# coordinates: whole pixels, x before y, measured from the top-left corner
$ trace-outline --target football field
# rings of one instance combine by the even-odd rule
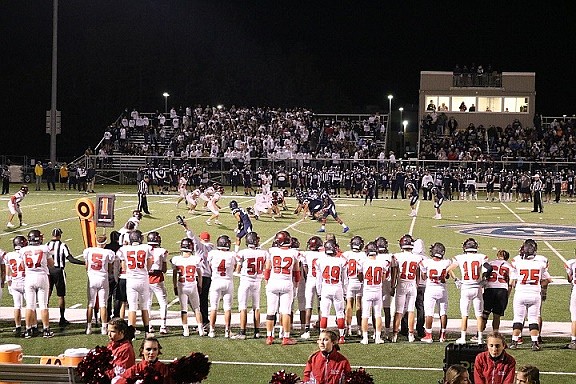
[[[432,201],[419,201],[417,217],[411,217],[408,200],[379,199],[365,205],[362,198],[334,198],[338,213],[351,230],[342,234],[342,227],[329,217],[326,232],[334,233],[341,248],[346,251],[353,235],[361,235],[367,243],[380,235],[388,239],[390,252],[399,252],[398,239],[406,233],[423,240],[427,248],[437,240],[445,245],[447,258],[462,252],[462,241],[472,236],[479,242],[479,251],[493,259],[500,248],[515,256],[524,239],[531,238],[538,242],[538,253],[549,258],[549,270],[554,280],[548,291],[548,300],[543,304],[544,332],[545,336],[542,352],[531,352],[526,341],[520,350],[510,351],[520,365],[533,364],[543,370],[545,383],[564,383],[576,380],[575,352],[564,348],[569,340],[564,330],[555,337],[555,330],[567,329],[556,324],[570,322],[569,303],[570,289],[563,266],[566,260],[573,258],[576,246],[575,203],[564,198],[559,204],[545,204],[543,213],[533,213],[531,203],[486,201],[482,195],[477,201],[446,201],[442,207],[442,220],[435,220]],[[193,336],[184,338],[178,325],[173,325],[168,335],[159,335],[163,348],[162,358],[170,360],[195,350],[206,353],[214,363],[207,383],[223,383],[231,380],[242,383],[267,383],[273,372],[282,369],[301,375],[307,358],[316,349],[314,333],[310,340],[298,342],[296,346],[265,345],[263,339],[225,340],[221,328],[214,339]],[[351,338],[341,349],[353,366],[365,366],[377,383],[431,383],[441,378],[445,344],[408,343],[404,338],[395,343],[361,345],[358,339]],[[13,237],[19,234],[26,235],[30,229],[41,229],[47,242],[52,228],[59,227],[63,230],[62,238],[69,246],[74,255],[81,255],[83,248],[80,225],[75,206],[77,199],[94,196],[71,191],[31,191],[22,204],[26,226],[7,230],[5,223],[7,216],[7,195],[0,198],[0,216],[4,221],[0,236],[0,249],[11,250]],[[189,214],[183,203],[176,207],[177,194],[149,196],[149,205],[152,215],[143,217],[139,227],[144,233],[154,230],[160,231],[163,246],[173,255],[178,254],[180,240],[184,237],[184,231],[175,221],[176,214],[184,215],[193,232],[209,231],[214,242],[221,233],[233,238],[236,222],[227,206],[232,197],[244,208],[255,204],[252,196],[231,195],[228,188],[220,204],[222,225],[206,225],[209,214],[204,212]],[[17,343],[23,346],[26,363],[38,362],[38,356],[58,355],[68,348],[91,347],[106,344],[107,338],[99,334],[85,335],[81,317],[63,332],[58,332],[56,311],[51,319],[56,335],[53,339],[16,339],[11,336],[13,324],[5,308],[0,323],[0,343]],[[254,230],[260,235],[262,247],[269,247],[277,230],[287,229],[304,247],[309,237],[317,234],[320,223],[293,213],[296,201],[288,197],[283,217],[276,220],[265,214],[253,222]],[[121,228],[138,204],[134,186],[97,186],[97,192],[115,194],[115,229]],[[67,264],[67,308],[81,310],[86,308],[86,272],[82,266]],[[450,282],[448,318],[460,319],[458,304],[459,291]],[[172,291],[172,278],[167,278],[167,284],[172,322],[179,323],[179,308]],[[0,304],[4,307],[11,307],[11,298],[5,286]],[[506,323],[512,320],[511,303],[503,319]],[[449,335],[449,341],[454,341],[460,335],[454,328]],[[156,303],[152,312],[154,324],[158,318]],[[50,307],[57,307],[57,297],[51,297]],[[476,329],[475,322],[470,321],[469,335]],[[260,306],[265,313],[265,295]],[[112,229],[98,228],[98,234]],[[249,315],[248,335],[252,335]],[[438,325],[435,321],[434,331],[437,338]],[[501,328],[509,336],[512,329]],[[299,336],[297,328],[292,335]],[[137,350],[138,340],[133,343]]]

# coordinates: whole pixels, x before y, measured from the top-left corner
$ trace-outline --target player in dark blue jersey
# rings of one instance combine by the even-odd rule
[[[435,212],[435,216],[432,218],[437,219],[441,219],[441,204],[442,206],[444,200],[444,196],[441,191],[438,187],[434,186],[431,191],[434,204]]]
[[[322,207],[320,211],[322,215],[321,222],[322,222],[321,229],[317,232],[325,232],[325,226],[328,216],[331,215],[343,228],[343,233],[349,232],[349,228],[339,217],[336,210],[335,204],[329,196],[327,192],[323,192],[320,197],[322,202]]]
[[[414,217],[417,215],[416,209],[416,205],[419,198],[418,190],[414,184],[412,183],[407,183],[406,186],[406,192],[410,202],[411,214],[410,212],[409,216]]]
[[[236,237],[235,248],[235,252],[238,252],[241,242],[241,240],[247,233],[252,232],[252,225],[251,220],[247,212],[242,208],[238,204],[236,200],[232,200],[229,204],[230,209],[237,220],[238,224],[237,228],[235,229]]]

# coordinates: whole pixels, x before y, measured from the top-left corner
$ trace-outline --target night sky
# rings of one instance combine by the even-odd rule
[[[163,92],[170,92],[169,106],[232,104],[244,106],[307,107],[316,112],[355,113],[378,110],[386,113],[388,108],[387,94],[394,94],[393,107],[417,108],[420,70],[451,71],[455,65],[490,64],[498,71],[536,72],[536,111],[547,117],[576,113],[574,84],[576,79],[573,19],[567,7],[545,2],[528,9],[526,4],[475,2],[452,3],[399,1],[303,1],[113,0],[83,1],[59,0],[58,84],[58,109],[62,111],[62,134],[58,138],[58,156],[69,158],[81,154],[87,146],[96,144],[102,135],[104,127],[114,121],[125,108],[148,112],[164,109]],[[0,18],[3,45],[1,67],[3,131],[0,153],[45,158],[49,157],[49,136],[45,132],[45,111],[50,109],[52,26],[52,1],[25,0],[3,2]]]

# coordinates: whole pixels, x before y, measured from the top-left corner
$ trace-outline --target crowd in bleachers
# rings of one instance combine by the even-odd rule
[[[555,119],[548,127],[543,127],[538,113],[535,117],[533,126],[523,127],[519,120],[515,119],[504,128],[491,125],[486,128],[481,124],[475,125],[471,123],[466,127],[459,127],[457,121],[452,117],[448,117],[445,113],[432,111],[426,115],[421,124],[422,135],[420,153],[420,159],[437,160],[452,160],[488,162],[507,159],[540,162],[567,161],[571,162],[576,160],[576,139],[574,135],[575,117],[570,118],[559,121]]]

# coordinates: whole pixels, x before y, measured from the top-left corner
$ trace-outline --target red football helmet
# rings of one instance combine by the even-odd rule
[[[320,237],[318,236],[313,236],[308,240],[307,245],[308,250],[314,251],[318,251],[322,246],[322,241]]]
[[[413,248],[414,240],[411,235],[407,234],[400,238],[399,243],[401,249],[411,249]]]
[[[279,246],[290,246],[291,244],[291,238],[290,234],[286,231],[282,230],[277,233],[274,240],[278,247]]]

